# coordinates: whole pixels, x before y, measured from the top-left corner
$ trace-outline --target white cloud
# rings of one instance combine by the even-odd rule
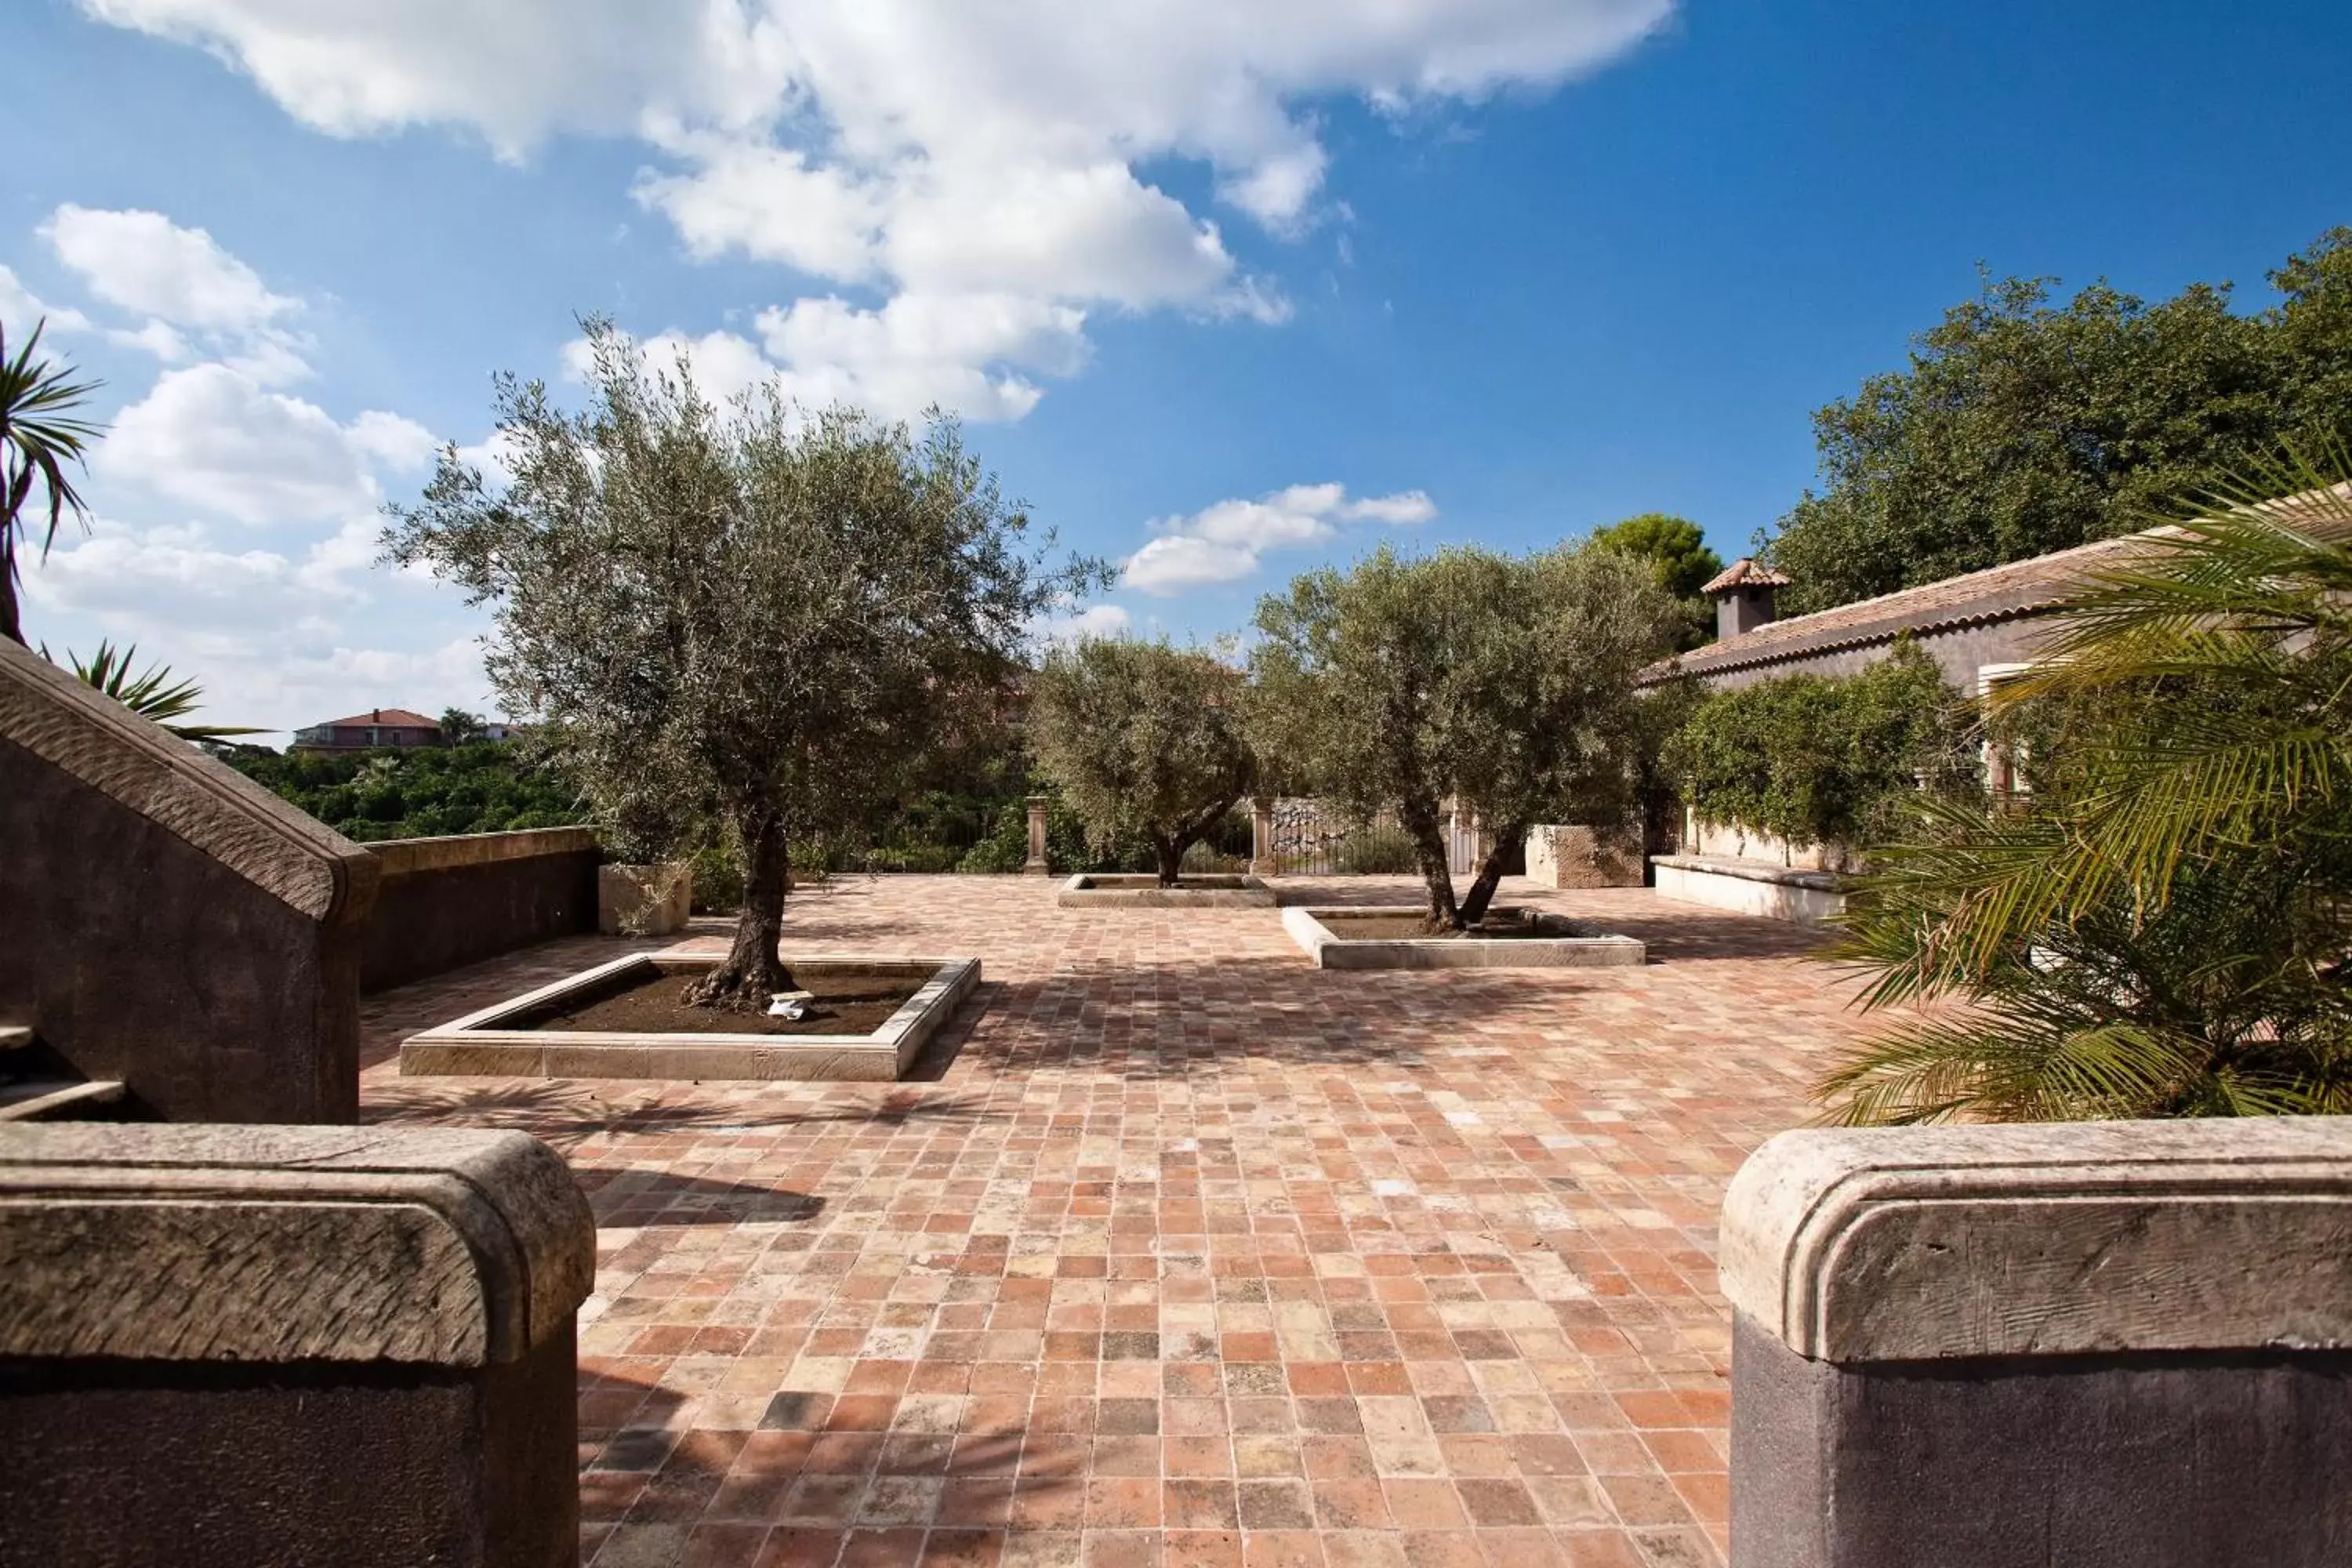
[[[368,636],[407,647],[355,647],[354,626],[387,579],[362,574],[374,555],[374,522],[357,521],[296,553],[228,547],[198,523],[137,530],[101,517],[90,536],[27,563],[26,584],[41,637],[61,658],[68,649],[87,656],[100,637],[137,645],[139,666],[161,659],[205,689],[202,716],[220,722],[257,725],[280,732],[359,708],[399,705],[434,712],[451,703],[479,710],[489,706],[476,638],[435,616],[431,602],[419,598],[413,615],[383,617]]]
[[[1249,546],[1220,542],[1193,536],[1176,534],[1153,539],[1126,563],[1122,581],[1127,586],[1157,595],[1168,595],[1192,587],[1237,580],[1252,574],[1259,563],[1258,552]]]
[[[14,353],[15,342],[29,335],[36,326],[46,321],[47,333],[89,331],[90,327],[89,320],[79,310],[47,304],[26,287],[11,268],[0,265],[0,328],[5,328]]]
[[[104,211],[68,204],[58,207],[38,231],[64,263],[79,274],[97,298],[135,314],[151,316],[178,326],[218,331],[248,331],[299,310],[299,301],[270,291],[253,269],[220,247],[205,229],[181,227],[161,214],[143,210]]]
[[[762,311],[755,321],[759,342],[728,331],[695,335],[671,331],[646,339],[641,346],[654,366],[667,370],[684,349],[698,389],[716,403],[771,383],[787,401],[815,410],[838,402],[856,405],[885,418],[912,419],[935,404],[976,421],[1018,419],[1044,395],[1031,375],[1068,376],[1084,367],[1088,351],[1081,310],[1015,294],[940,296],[901,293],[878,309],[864,309],[830,295]],[[585,340],[576,340],[564,350],[565,368],[577,378],[585,375],[590,353]]]
[[[192,338],[253,379],[274,386],[303,379],[312,374],[305,355],[310,341],[281,323],[301,313],[301,300],[271,291],[253,268],[222,248],[205,229],[185,227],[155,211],[92,209],[68,203],[57,208],[37,231],[97,300],[147,320],[141,328],[109,330],[111,340],[146,350],[166,363],[180,363],[197,355]]]
[[[382,497],[372,466],[414,468],[432,448],[431,437],[409,420],[371,412],[345,426],[314,404],[268,389],[252,376],[224,363],[207,363],[165,372],[147,395],[121,412],[94,458],[102,475],[221,516],[252,525],[339,521],[372,512]]]
[[[932,0],[713,0],[697,6],[635,0],[414,0],[399,5],[301,5],[293,0],[80,0],[100,20],[204,47],[245,71],[292,114],[329,134],[355,135],[429,123],[470,128],[508,158],[563,132],[637,135],[659,161],[635,182],[635,199],[669,218],[692,255],[772,260],[835,287],[871,288],[898,300],[1013,296],[1035,308],[1156,310],[1278,321],[1289,313],[1277,286],[1245,270],[1218,227],[1136,171],[1171,159],[1207,164],[1218,200],[1282,238],[1302,235],[1321,217],[1331,162],[1317,113],[1326,100],[1352,97],[1391,110],[1553,84],[1614,58],[1671,16],[1675,0],[1196,0],[1187,5],[1105,6],[1100,0],[1004,0],[947,5]],[[897,395],[919,380],[974,417],[1016,417],[1037,400],[1025,361],[960,358],[947,343],[898,341],[887,362],[793,362],[801,383]]]
[[[1338,536],[1339,523],[1360,521],[1408,527],[1433,520],[1438,510],[1426,493],[1418,489],[1350,500],[1340,483],[1292,486],[1256,500],[1223,500],[1190,516],[1163,520],[1154,525],[1159,533],[1126,562],[1123,580],[1128,587],[1163,596],[1193,587],[1238,580],[1256,571],[1265,550],[1318,543]]]
[[[429,467],[441,444],[432,433],[413,420],[387,412],[372,410],[361,413],[345,430],[351,445],[385,467],[399,472],[414,472]]]
[[[1073,614],[1047,618],[1039,628],[1039,636],[1046,642],[1066,643],[1092,638],[1109,638],[1122,637],[1130,630],[1133,623],[1131,613],[1122,605],[1106,603],[1092,605]]]

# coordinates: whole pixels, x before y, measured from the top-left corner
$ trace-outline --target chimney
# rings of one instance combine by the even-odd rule
[[[1759,628],[1776,618],[1775,596],[1778,588],[1790,584],[1790,578],[1748,558],[1743,558],[1703,586],[1702,593],[1717,601],[1717,641],[1727,641]]]

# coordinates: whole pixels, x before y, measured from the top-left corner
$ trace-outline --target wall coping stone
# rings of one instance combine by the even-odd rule
[[[0,639],[0,736],[145,816],[299,912],[330,926],[358,922],[372,908],[380,866],[365,849],[242,775],[10,640]]]
[[[2226,1120],[1790,1131],[1768,1141],[1738,1172],[1726,1193],[1719,1247],[1721,1286],[1733,1306],[1806,1358],[1840,1363],[2005,1356],[2352,1348],[2352,1118],[2251,1118]]]
[[[1676,854],[1650,856],[1653,865],[1772,884],[1841,893],[1850,885],[1850,879],[1832,872],[1789,868],[1764,861],[1710,856]]]
[[[0,1126],[0,1357],[100,1357],[166,1361],[383,1362],[470,1367],[513,1362],[567,1326],[594,1282],[594,1218],[561,1155],[521,1132],[448,1129],[55,1123]]]
[[[525,858],[597,851],[598,844],[593,830],[583,826],[478,834],[424,837],[369,842],[363,847],[380,861],[383,876],[400,876]]]

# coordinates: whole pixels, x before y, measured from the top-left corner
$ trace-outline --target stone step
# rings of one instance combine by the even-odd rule
[[[0,1026],[0,1053],[26,1048],[34,1044],[36,1037],[31,1027],[27,1026]]]
[[[0,1086],[0,1121],[84,1119],[92,1112],[121,1101],[125,1087],[120,1080],[35,1080]]]

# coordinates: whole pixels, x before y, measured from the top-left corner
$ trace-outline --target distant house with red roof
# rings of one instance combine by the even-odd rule
[[[382,748],[434,746],[442,743],[444,737],[437,721],[409,710],[380,709],[297,730],[290,750],[296,752],[332,752]]]

